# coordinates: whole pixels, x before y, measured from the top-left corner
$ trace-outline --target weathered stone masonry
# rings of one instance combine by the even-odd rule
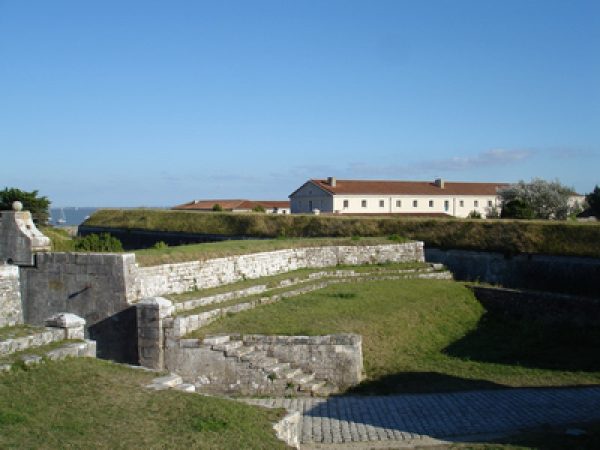
[[[151,297],[213,287],[246,279],[254,279],[304,268],[317,268],[341,265],[356,265],[374,263],[424,261],[423,242],[413,242],[412,243],[369,246],[332,246],[290,249],[213,259],[205,261],[197,261],[138,268],[137,279],[137,290],[139,298]]]
[[[19,274],[19,268],[16,266],[0,264],[0,327],[11,326],[18,324],[23,323],[23,315],[21,301]]]

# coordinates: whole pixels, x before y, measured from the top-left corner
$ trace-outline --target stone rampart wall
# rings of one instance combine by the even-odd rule
[[[0,327],[11,326],[18,324],[23,323],[23,313],[21,299],[19,276],[19,267],[11,265],[5,265],[0,263]]]
[[[354,265],[370,263],[403,262],[424,261],[423,242],[410,242],[412,243],[369,246],[333,246],[290,249],[213,259],[202,262],[198,261],[139,268],[137,279],[137,294],[139,298],[151,297],[213,287],[246,279],[254,279],[303,268],[316,268],[340,265]]]
[[[41,253],[36,255],[36,267],[21,267],[21,293],[24,300],[23,305],[25,323],[41,325],[47,317],[60,312],[70,312],[83,317],[90,326],[125,309],[136,300],[135,281],[136,268],[134,254],[69,253]]]
[[[472,288],[477,298],[489,312],[493,313],[534,320],[550,324],[566,323],[584,327],[600,327],[600,298],[579,297],[547,292],[527,291],[481,286],[473,286]]]

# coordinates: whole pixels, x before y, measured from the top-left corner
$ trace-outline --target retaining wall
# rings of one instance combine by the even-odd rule
[[[372,263],[424,261],[423,242],[413,242],[409,243],[369,246],[333,246],[290,249],[206,260],[139,268],[137,276],[137,292],[139,298],[151,297],[213,287],[246,279],[254,279],[303,268],[317,268],[340,265],[354,265]]]
[[[18,266],[0,264],[0,327],[8,326],[12,326],[23,323],[23,313],[21,299],[19,275],[19,270]]]
[[[428,247],[425,251],[426,261],[442,263],[452,271],[456,280],[480,281],[512,288],[547,291],[600,298],[600,258],[589,258],[532,254],[506,255],[500,253],[459,250],[443,250]]]
[[[136,300],[135,281],[136,268],[134,254],[72,253],[41,253],[36,255],[36,267],[21,267],[21,293],[23,300],[25,323],[41,325],[47,317],[60,312],[70,312],[83,317],[90,326],[129,307]]]
[[[530,291],[523,291],[481,286],[473,286],[472,288],[477,298],[488,312],[539,321],[550,324],[559,323],[568,323],[583,327],[600,327],[600,298],[579,297],[546,292]]]

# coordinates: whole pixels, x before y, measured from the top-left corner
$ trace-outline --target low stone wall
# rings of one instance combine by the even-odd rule
[[[138,268],[137,283],[138,298],[151,297],[213,287],[246,279],[254,279],[304,268],[317,268],[340,265],[355,265],[373,263],[424,261],[423,242],[412,242],[410,243],[369,246],[333,246],[289,249],[207,260]]]
[[[545,292],[527,291],[481,286],[473,286],[472,288],[477,298],[486,309],[492,313],[540,321],[547,323],[568,323],[584,327],[600,327],[600,299],[570,296]]]
[[[337,335],[313,336],[287,336],[247,335],[243,336],[243,342],[253,344],[257,349],[265,351],[282,362],[288,362],[315,374],[316,378],[326,380],[339,387],[344,388],[358,384],[362,380],[363,372],[362,336],[354,334],[339,334]]]
[[[71,312],[83,317],[90,326],[128,307],[136,300],[135,283],[136,268],[134,254],[82,253],[42,253],[36,255],[36,267],[21,267],[21,290],[24,301],[23,310],[25,322],[32,324],[42,324],[46,318],[59,312]]]
[[[19,275],[19,267],[11,265],[5,265],[0,263],[0,327],[11,326],[23,323],[23,315],[21,299]]]

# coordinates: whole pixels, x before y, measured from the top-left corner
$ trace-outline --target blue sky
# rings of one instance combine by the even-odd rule
[[[40,1],[0,0],[0,186],[37,189],[57,206],[167,206],[202,198],[283,199],[308,178],[342,178],[427,180],[437,176],[456,181],[514,181],[536,177],[559,180],[585,194],[600,182],[600,5],[599,1],[440,1],[158,1]]]

